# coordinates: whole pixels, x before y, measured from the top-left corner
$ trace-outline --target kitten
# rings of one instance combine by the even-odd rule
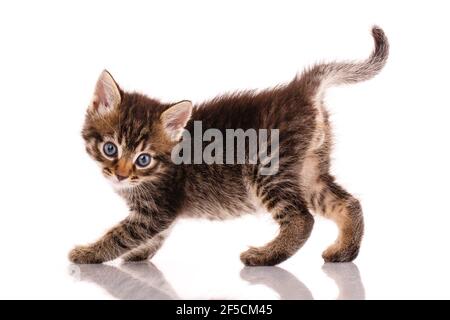
[[[333,220],[339,228],[338,238],[322,255],[326,262],[345,262],[354,260],[358,254],[363,233],[363,216],[359,201],[335,182],[334,178],[329,172],[330,167],[331,133],[328,114],[322,101],[325,89],[330,86],[367,80],[378,74],[385,64],[388,56],[388,43],[383,31],[375,26],[372,31],[376,47],[370,57],[363,62],[318,64],[305,71],[288,84],[260,92],[248,91],[222,96],[194,107],[190,102],[164,103],[140,94],[123,91],[106,70],[100,75],[91,104],[88,109],[82,134],[88,154],[101,166],[103,174],[126,201],[130,209],[129,215],[93,244],[77,247],[70,252],[69,259],[76,263],[100,263],[120,257],[130,262],[151,258],[161,246],[174,222],[181,216],[203,216],[219,219],[255,211],[257,203],[270,213],[279,225],[279,235],[263,247],[253,247],[241,254],[241,260],[246,265],[276,265],[293,255],[308,239],[314,223],[311,211]],[[276,129],[279,134],[277,144],[278,170],[273,174],[261,174],[262,162],[239,164],[174,163],[172,151],[185,137],[195,133],[195,125],[199,120],[204,130],[214,128],[225,135],[227,129]],[[216,155],[228,151],[224,145],[222,150],[215,150]],[[272,141],[265,148],[276,149]]]

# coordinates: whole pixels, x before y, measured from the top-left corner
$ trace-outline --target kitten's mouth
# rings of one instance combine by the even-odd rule
[[[135,187],[136,187],[136,183],[130,182],[132,181],[127,180],[117,181],[119,180],[112,178],[114,179],[108,179],[113,188],[117,190],[124,190],[131,189]]]
[[[118,191],[123,190],[132,189],[138,185],[138,183],[135,178],[130,179],[129,177],[122,177],[115,175],[110,172],[104,172],[104,175],[106,179],[113,188]]]

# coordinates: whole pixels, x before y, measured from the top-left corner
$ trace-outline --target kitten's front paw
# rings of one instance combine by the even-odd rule
[[[143,253],[137,254],[131,253],[124,256],[123,259],[126,262],[140,262],[145,261],[149,259],[149,254]]]
[[[251,247],[246,251],[241,253],[240,258],[243,263],[247,266],[256,266],[261,265],[261,256],[256,247]]]
[[[76,246],[69,254],[69,260],[74,263],[79,264],[96,264],[101,263],[104,261],[101,259],[97,257],[96,251],[92,248],[88,246]]]

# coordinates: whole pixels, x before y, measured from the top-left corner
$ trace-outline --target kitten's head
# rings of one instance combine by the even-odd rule
[[[188,101],[183,101],[172,105],[164,104],[137,93],[128,93],[121,90],[110,74],[105,69],[100,76],[97,82],[92,100],[88,108],[82,134],[85,141],[88,154],[100,165],[103,175],[118,189],[131,188],[154,178],[171,166],[170,155],[172,149],[180,140],[183,130],[191,115],[193,105]]]

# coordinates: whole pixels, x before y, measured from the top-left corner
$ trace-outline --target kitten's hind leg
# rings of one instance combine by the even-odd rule
[[[326,262],[348,262],[353,260],[358,256],[360,245],[363,235],[364,224],[361,206],[358,200],[340,186],[334,182],[334,178],[330,175],[325,175],[320,177],[317,184],[314,188],[315,191],[311,194],[310,205],[315,211],[332,220],[336,223],[339,229],[339,234],[335,243],[325,250],[322,255]]]
[[[130,251],[123,256],[122,257],[123,260],[129,262],[136,262],[151,259],[161,247],[165,240],[167,236],[167,232],[161,232],[146,243],[142,245],[137,248]]]
[[[303,245],[308,238],[312,230],[314,220],[301,196],[301,191],[295,178],[274,176],[266,176],[258,178],[255,184],[255,194],[261,201],[267,210],[272,213],[273,217],[279,224],[280,228],[277,237],[263,247],[253,247],[241,254],[241,259],[244,264],[250,266],[270,266],[278,264],[290,257]]]

